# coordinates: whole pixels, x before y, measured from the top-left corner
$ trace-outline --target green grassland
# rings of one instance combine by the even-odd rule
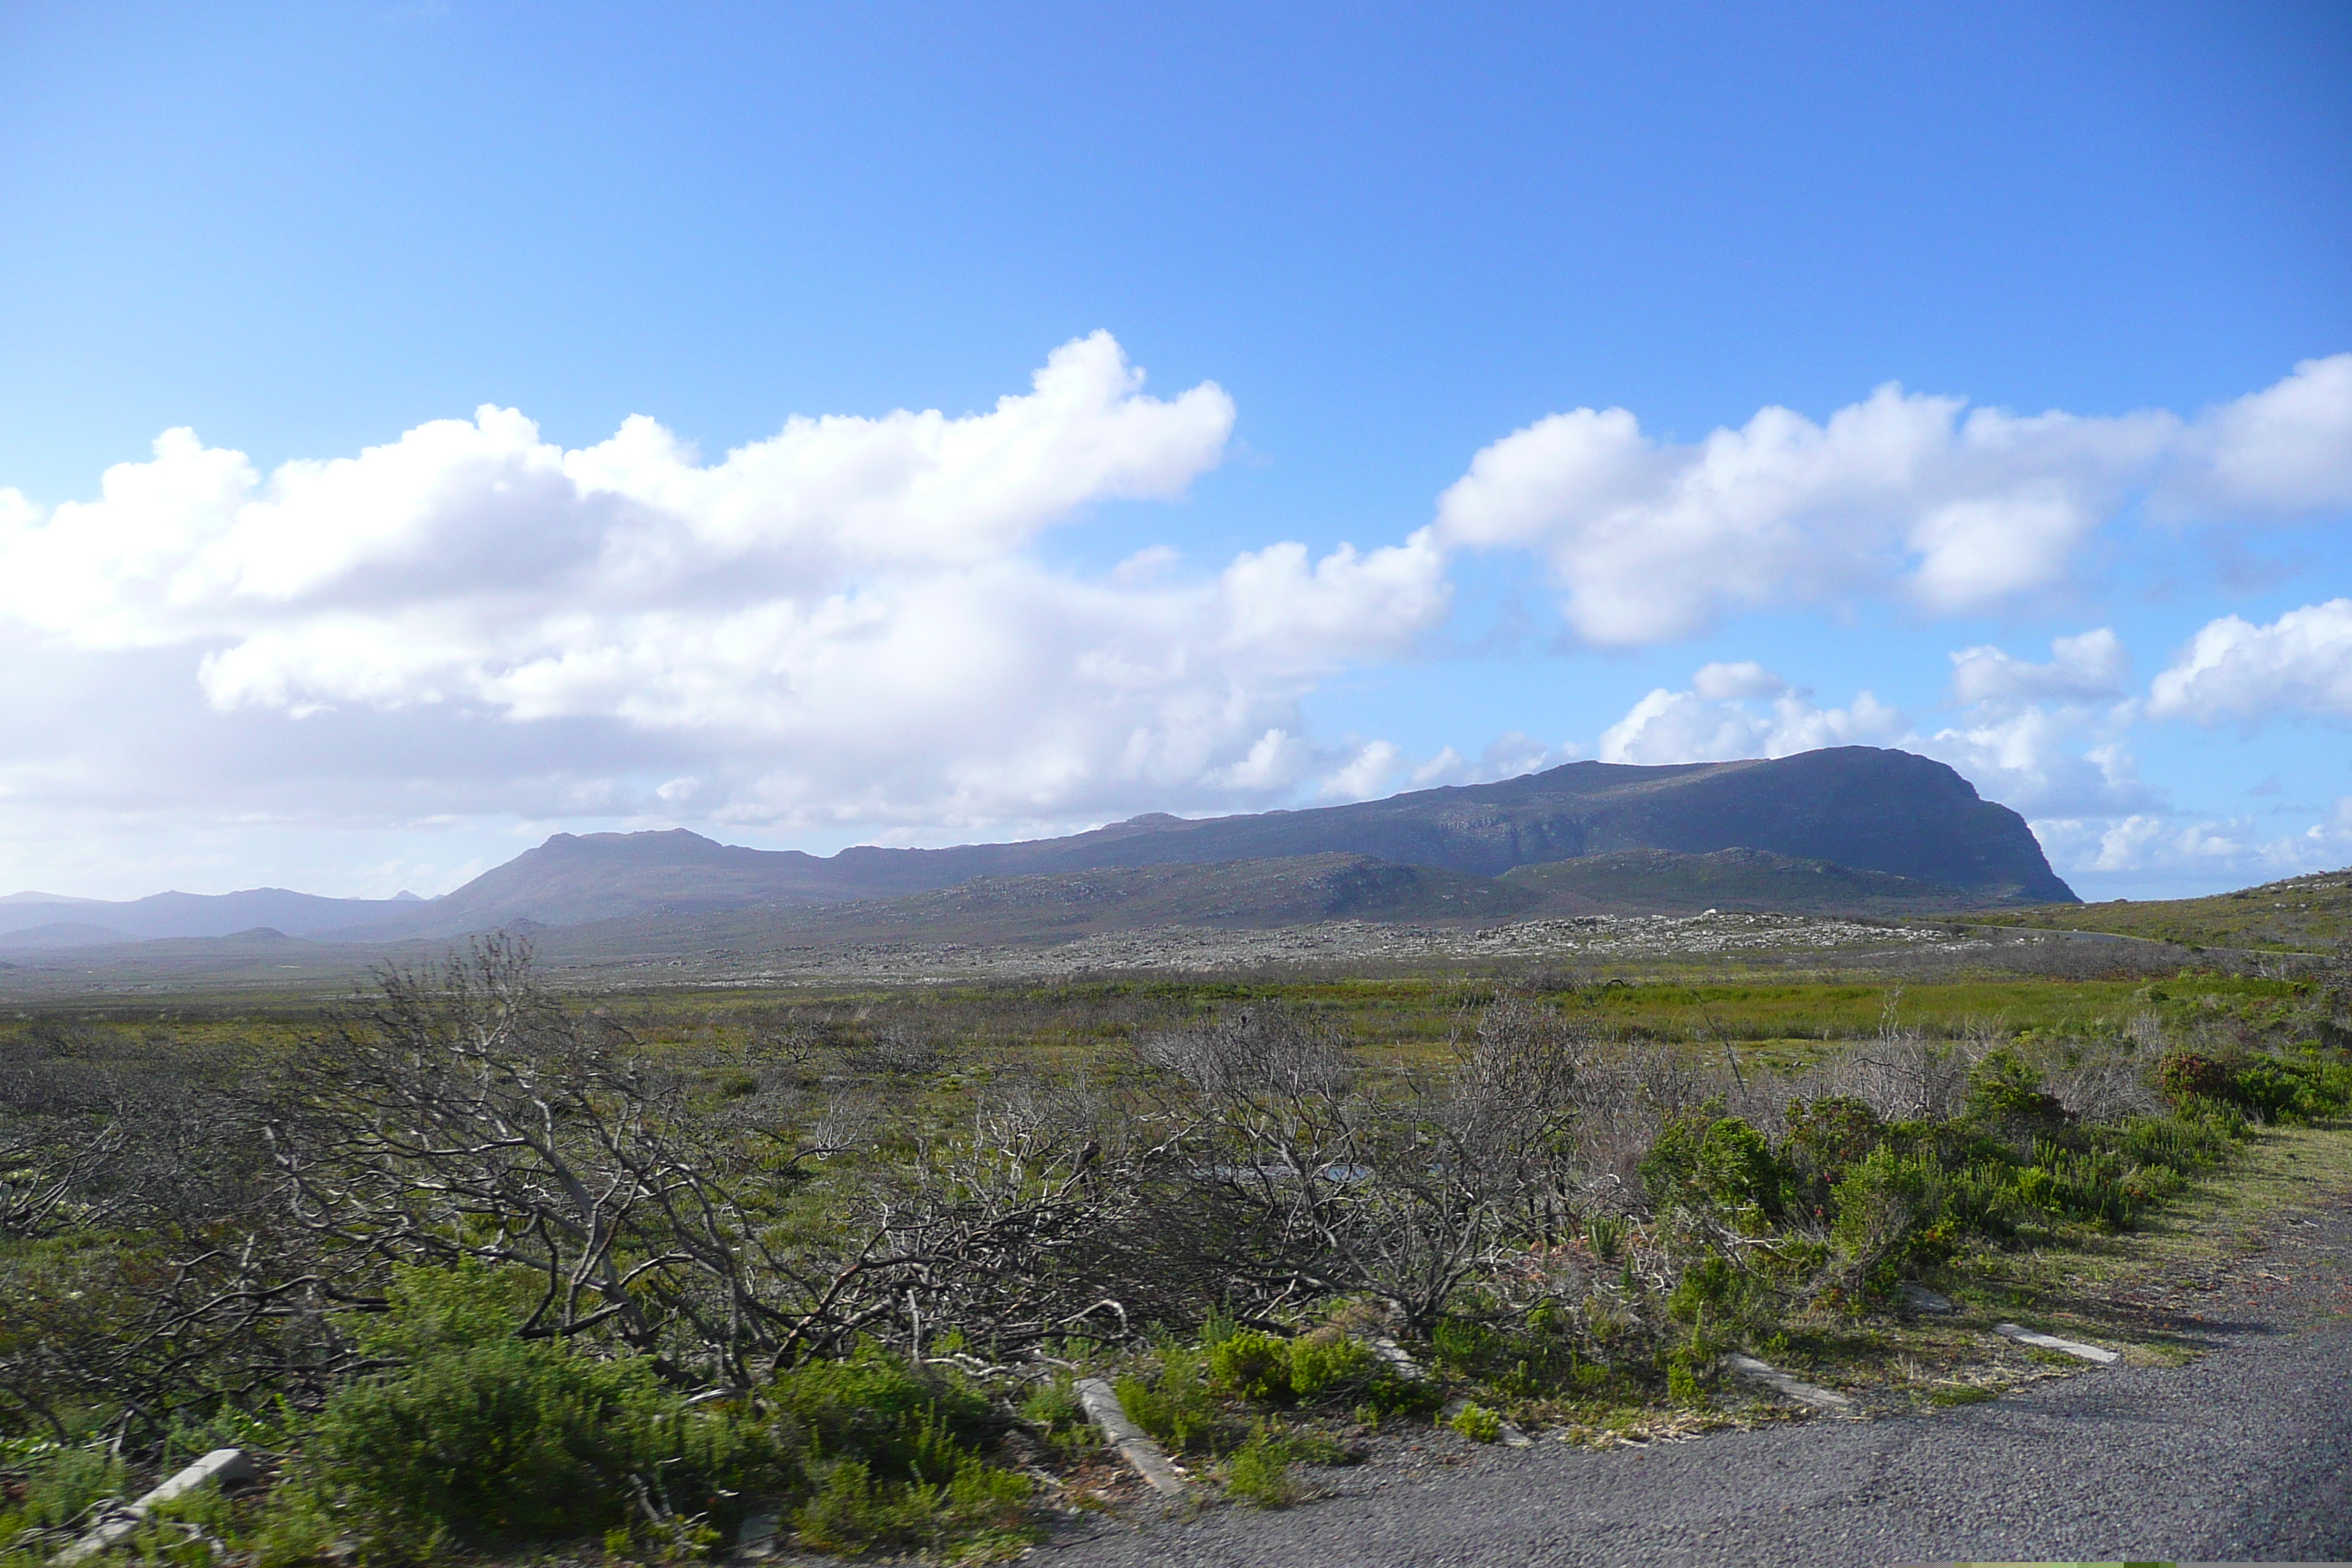
[[[2312,992],[2313,983],[2200,970],[2164,980],[1987,976],[1948,981],[1750,979],[1669,974],[1593,978],[1541,971],[1487,980],[1442,975],[1351,980],[1095,982],[1052,985],[630,994],[599,1004],[652,1039],[721,1043],[798,1019],[844,1016],[874,1026],[903,1019],[1000,1058],[1076,1058],[1146,1031],[1252,1003],[1277,1003],[1328,1017],[1371,1052],[1409,1059],[1442,1047],[1471,1012],[1507,993],[1554,1005],[1567,1017],[1627,1040],[1690,1045],[1715,1056],[1727,1037],[1746,1059],[1801,1068],[1825,1045],[1874,1035],[1890,1026],[1945,1040],[2024,1034],[2056,1038],[2120,1034],[2142,1017],[2174,1029],[2238,1021],[2260,1028],[2289,1016]]]
[[[1516,994],[1557,1008],[1566,1016],[1625,1040],[1688,1045],[1716,1058],[1728,1039],[1745,1064],[1801,1070],[1825,1047],[1894,1027],[1944,1040],[2024,1035],[2057,1039],[2119,1034],[2143,1019],[2171,1031],[2236,1025],[2263,1029],[2292,1015],[2315,984],[2199,969],[2158,981],[2137,976],[2089,980],[1994,974],[1951,979],[1753,977],[1704,971],[1599,974],[1538,968],[1517,975],[1470,976],[1439,973],[1374,978],[1110,980],[1067,983],[621,992],[582,998],[582,1005],[622,1023],[648,1043],[726,1051],[773,1032],[824,1024],[858,1037],[902,1025],[987,1061],[1076,1064],[1145,1033],[1250,1004],[1276,1003],[1328,1018],[1375,1056],[1433,1059],[1468,1016],[1500,994]],[[269,1050],[297,1046],[332,1002],[290,994],[277,998],[188,999],[163,1005],[125,999],[21,1010],[0,1031],[69,1032],[121,1046],[167,1039],[188,1050]]]

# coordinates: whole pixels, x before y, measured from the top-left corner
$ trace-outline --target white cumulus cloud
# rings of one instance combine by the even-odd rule
[[[2266,837],[2255,823],[2244,818],[2198,819],[2156,813],[2139,813],[2107,822],[2064,821],[2035,824],[2037,832],[2072,847],[2084,869],[2107,873],[2182,873],[2203,879],[2270,879],[2343,867],[2352,857],[2352,797],[2338,800],[2324,818],[2297,832]]]
[[[2352,505],[2352,353],[2300,363],[2292,375],[2271,386],[2210,411],[2183,435],[2184,461],[2167,476],[2158,496],[2160,509],[2184,517],[2249,515],[2287,516]]]
[[[1786,681],[1754,660],[1732,663],[1716,662],[1706,665],[1694,674],[1692,689],[1701,698],[1713,701],[1779,697],[1789,689]]]
[[[1598,760],[1612,763],[1660,764],[1783,756],[1827,746],[1889,743],[1904,734],[1908,727],[1904,716],[1863,690],[1847,708],[1821,709],[1811,696],[1753,662],[1709,665],[1697,673],[1692,690],[1654,689],[1637,701],[1622,719],[1601,733]],[[1770,695],[1770,702],[1759,707],[1754,700]]]
[[[1981,794],[2032,816],[2057,814],[2109,814],[2137,809],[2149,801],[2126,740],[2129,712],[2029,704],[2004,711],[1976,710],[1961,723],[1906,740],[1907,747],[1948,763],[1976,784]]]
[[[305,715],[322,743],[331,714],[434,736],[412,759],[409,810],[463,810],[431,783],[429,753],[470,749],[503,761],[540,800],[586,790],[606,812],[693,810],[699,820],[940,825],[1062,824],[1143,806],[1257,804],[1321,772],[1354,780],[1368,764],[1300,742],[1299,699],[1348,663],[1398,658],[1447,613],[1445,563],[1426,534],[1369,551],[1274,542],[1207,574],[1178,572],[1171,552],[1148,550],[1101,577],[1049,569],[1031,546],[1104,501],[1175,499],[1223,457],[1235,409],[1213,383],[1157,398],[1108,333],[1055,349],[1026,391],[963,417],[931,412],[793,419],[779,434],[708,462],[651,418],[631,417],[609,441],[565,451],[513,409],[432,423],[350,458],[289,463],[269,473],[181,429],[160,437],[150,460],[110,468],[95,499],[42,510],[0,491],[0,626],[92,673],[138,665],[142,684],[121,700],[153,708],[157,658],[218,717]],[[541,745],[561,731],[555,772],[582,775],[557,788]]]
[[[2188,420],[2160,410],[2095,418],[2055,412],[2026,416],[1887,386],[1818,423],[1778,406],[1688,446],[1656,441],[1622,408],[1557,413],[1486,447],[1440,500],[1434,538],[1446,548],[1526,550],[1549,563],[1571,631],[1596,646],[1636,646],[1691,636],[1736,611],[1896,589],[1931,615],[1978,612],[2061,585],[2089,537],[2135,495],[2153,490],[2169,516],[2303,515],[2352,500],[2352,354],[2305,363],[2275,386]]]
[[[2043,700],[2094,701],[2120,698],[2129,674],[2130,659],[2120,639],[2111,629],[2102,627],[2076,636],[2053,638],[2052,661],[2044,665],[2016,658],[1997,647],[1979,646],[1952,653],[1954,699],[1964,705]]]
[[[2148,712],[2158,718],[2183,718],[2208,724],[2232,718],[2252,722],[2278,713],[2299,712],[2352,718],[2352,598],[2340,598],[2289,611],[2264,626],[2231,615],[2208,623],[2152,684]]]
[[[1585,749],[1572,741],[1552,745],[1517,730],[1503,732],[1484,748],[1475,763],[1448,745],[1413,768],[1409,776],[1412,788],[1422,788],[1489,783],[1549,770],[1582,758]]]

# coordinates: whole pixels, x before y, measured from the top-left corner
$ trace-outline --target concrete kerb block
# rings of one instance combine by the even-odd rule
[[[2017,1342],[2061,1352],[2099,1364],[2111,1364],[2119,1359],[2120,1352],[2028,1330],[2017,1324],[2005,1322],[1993,1325],[1994,1333]]]
[[[1074,1386],[1086,1413],[1127,1463],[1154,1489],[1169,1499],[1182,1496],[1188,1483],[1186,1478],[1173,1467],[1160,1446],[1133,1423],[1110,1384],[1101,1378],[1082,1378]]]
[[[251,1457],[244,1449],[227,1447],[212,1450],[131,1503],[108,1513],[79,1541],[55,1555],[51,1563],[69,1567],[91,1559],[130,1539],[153,1509],[208,1483],[229,1486],[254,1480],[257,1473]]]
[[[1725,1357],[1726,1367],[1737,1375],[1769,1387],[1785,1397],[1813,1407],[1832,1411],[1850,1411],[1853,1402],[1841,1394],[1800,1381],[1752,1357],[1736,1353]]]

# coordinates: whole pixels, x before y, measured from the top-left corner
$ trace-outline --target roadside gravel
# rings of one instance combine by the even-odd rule
[[[1040,1568],[1295,1568],[1315,1564],[1441,1568],[1478,1564],[1872,1564],[1946,1560],[2142,1559],[2316,1562],[2352,1559],[2352,1205],[2339,1201],[2281,1231],[2280,1245],[2208,1292],[2186,1323],[2208,1353],[2179,1368],[2119,1365],[2028,1385],[1997,1402],[1865,1422],[1815,1420],[1632,1450],[1588,1451],[1549,1441],[1425,1478],[1404,1475],[1366,1491],[1273,1514],[1219,1505],[1142,1522],[1092,1522],[1034,1554]]]

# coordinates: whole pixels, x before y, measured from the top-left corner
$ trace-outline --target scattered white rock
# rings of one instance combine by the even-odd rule
[[[1942,928],[1865,924],[1857,921],[1790,914],[1714,911],[1696,916],[1602,915],[1524,921],[1475,929],[1351,921],[1244,930],[1181,926],[1102,932],[1048,946],[896,941],[713,951],[693,958],[646,959],[635,966],[663,972],[691,966],[707,984],[784,984],[823,977],[944,982],[961,978],[1066,975],[1109,971],[1209,971],[1242,967],[1559,958],[1675,957],[1716,954],[1882,950],[1926,946],[1961,952],[1990,945],[1982,935],[1957,936]]]
[[[1953,1303],[1947,1298],[1921,1285],[1906,1282],[1902,1286],[1902,1293],[1906,1300],[1916,1310],[1936,1314],[1951,1313],[1954,1310]]]
[[[1754,1358],[1736,1353],[1726,1357],[1726,1365],[1737,1375],[1767,1385],[1786,1397],[1817,1408],[1837,1410],[1850,1408],[1851,1401],[1841,1394],[1800,1381]]]
[[[1374,1354],[1402,1377],[1412,1381],[1421,1381],[1426,1377],[1426,1372],[1412,1357],[1392,1340],[1385,1337],[1377,1337],[1367,1342]]]
[[[1994,1326],[1995,1332],[2012,1341],[2040,1348],[2062,1352],[2101,1364],[2112,1363],[2119,1359],[2119,1352],[2032,1331],[2012,1323],[2000,1323]]]
[[[1156,1490],[1168,1497],[1181,1495],[1187,1484],[1185,1478],[1171,1464],[1161,1447],[1132,1422],[1109,1383],[1100,1378],[1079,1379],[1074,1387],[1088,1416],[1131,1468]]]

